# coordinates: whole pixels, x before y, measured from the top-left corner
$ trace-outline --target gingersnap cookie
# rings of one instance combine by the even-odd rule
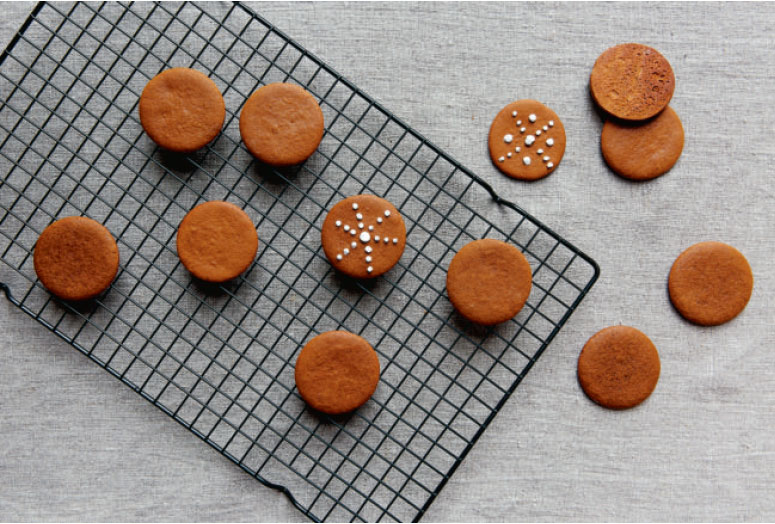
[[[480,239],[467,244],[453,257],[447,272],[447,291],[451,302],[461,315],[474,322],[484,325],[493,325],[511,319],[522,309],[530,293],[532,284],[532,271],[526,258],[516,247],[496,239]]]
[[[746,306],[751,296],[753,288],[753,275],[748,261],[736,248],[720,242],[702,242],[689,247],[676,259],[669,273],[668,286],[671,302],[683,317],[694,323],[705,326],[712,326],[724,323],[736,317]]]
[[[642,332],[634,328],[626,326],[612,326],[601,330],[590,338],[584,346],[578,359],[578,380],[586,395],[601,406],[612,409],[627,409],[636,406],[648,398],[655,388],[660,374],[660,359],[656,348],[650,339]]]
[[[182,263],[193,276],[204,281],[216,283],[225,282],[238,276],[248,268],[255,258],[258,247],[258,236],[254,225],[248,215],[236,205],[223,201],[210,201],[197,206],[187,213],[180,224],[177,235],[177,252]]]
[[[320,106],[311,94],[298,85],[283,83],[275,83],[261,87],[250,96],[243,107],[240,117],[240,132],[244,143],[250,153],[263,163],[276,167],[291,166],[301,163],[314,153],[322,139],[324,131],[324,118]]]
[[[675,86],[675,77],[669,62],[657,50],[645,45],[634,43],[616,45],[602,53],[595,62],[590,78],[590,91],[595,102],[605,111],[615,117],[626,120],[643,120],[654,116],[663,110],[671,100]]]
[[[399,260],[404,250],[406,239],[406,231],[403,219],[397,209],[388,201],[373,195],[362,194],[349,197],[340,201],[330,210],[323,223],[321,234],[321,240],[325,255],[336,269],[349,276],[356,278],[370,278],[378,276],[390,270]]]
[[[559,164],[565,151],[566,141],[564,126],[554,111],[535,100],[519,100],[506,105],[495,117],[490,127],[488,143],[491,158],[495,166],[502,172],[510,177],[522,180],[534,180],[542,178],[553,172]]]
[[[33,256],[35,271],[42,284],[52,293],[63,300],[78,301],[87,300],[98,296],[108,288],[115,278],[119,267],[119,251],[115,240],[107,228],[89,217],[73,216],[57,220],[44,229],[36,243]]]
[[[217,86],[208,76],[197,70],[186,68],[172,68],[155,76],[144,88],[139,101],[139,115],[142,126],[151,139],[160,146],[171,151],[183,153],[193,152],[211,142],[219,133],[223,125],[225,117],[225,103]]]
[[[346,413],[354,410],[366,402],[376,390],[380,375],[380,363],[376,352],[366,340],[355,334],[345,331],[329,331],[316,336],[305,345],[298,357],[295,367],[295,382],[300,394],[307,404],[314,409],[332,415]]]
[[[655,178],[669,171],[680,157],[684,143],[684,132],[680,119],[674,110],[668,106],[659,115],[643,123],[638,123],[609,119],[604,125],[601,137],[601,149],[604,158],[609,167],[619,175],[632,180],[647,180]]]

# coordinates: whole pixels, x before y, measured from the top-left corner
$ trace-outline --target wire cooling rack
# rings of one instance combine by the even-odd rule
[[[3,288],[11,301],[263,483],[283,491],[311,520],[419,520],[495,415],[595,281],[599,272],[595,262],[516,206],[499,198],[487,185],[262,18],[241,4],[55,4],[38,4],[0,59],[0,246]],[[445,295],[446,268],[455,252],[467,242],[484,237],[500,238],[519,246],[530,260],[535,280],[527,305],[514,320],[485,330],[458,317]],[[208,73],[224,94],[228,116],[222,134],[202,152],[182,157],[161,152],[143,133],[137,117],[138,97],[149,78],[172,66],[192,67]],[[87,215],[106,225],[118,240],[122,265],[115,283],[101,299],[78,306],[56,300],[36,281],[31,254],[39,233],[54,220],[69,215]],[[297,82],[319,98],[327,130],[318,151],[300,169],[276,171],[258,165],[239,142],[238,115],[244,101],[258,86],[277,81]],[[320,247],[320,228],[327,210],[342,197],[364,192],[374,193],[395,203],[407,223],[408,241],[401,263],[383,277],[366,283],[344,279],[332,270]],[[378,351],[382,368],[381,381],[372,400],[348,417],[326,418],[309,411],[294,388],[293,365],[300,347],[315,334],[332,329],[346,329],[367,338]],[[214,288],[194,282],[175,256],[174,239],[179,220],[198,202],[222,198],[240,205],[256,223],[261,243],[255,265],[235,282]],[[494,220],[477,211],[487,201]]]

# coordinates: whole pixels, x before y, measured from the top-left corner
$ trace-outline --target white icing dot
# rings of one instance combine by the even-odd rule
[[[365,261],[368,263],[372,262],[372,257],[369,255],[365,257]]]
[[[363,215],[361,213],[357,213],[356,215],[356,219],[360,221],[361,220],[363,219]]]
[[[347,248],[346,247],[343,251],[344,255],[348,255],[350,252],[351,251]]]
[[[389,242],[389,238],[388,237],[384,237],[384,239],[383,239],[385,244],[387,244]]]
[[[515,149],[515,152],[519,153],[521,149],[518,145]]]
[[[527,166],[529,166],[531,164],[531,160],[530,157],[526,156],[524,156],[523,159],[523,163]]]
[[[359,229],[363,229],[365,226],[364,227],[364,223],[361,222],[361,223],[358,224]]]
[[[543,128],[544,131],[548,131],[548,126],[546,125],[544,125]]]
[[[374,226],[373,225],[369,225],[368,228],[369,231],[373,231],[374,230]]]
[[[541,130],[536,130],[535,133],[536,136],[540,136],[542,132]]]
[[[512,153],[510,152],[508,152],[507,155],[508,158],[511,158],[512,157]]]
[[[550,162],[546,164],[547,169],[548,168],[551,168],[555,165],[551,162]]]
[[[350,231],[351,236],[355,236],[356,235],[356,231],[353,227]]]
[[[338,219],[335,223],[335,225],[337,228],[341,226],[342,224],[343,223],[339,220]]]
[[[516,123],[517,126],[521,126],[522,122],[521,120],[518,120]]]
[[[337,254],[336,257],[337,260],[341,261],[343,259],[343,255],[341,254]]]
[[[542,151],[544,150],[539,148],[536,152],[540,155],[543,154],[544,151]]]
[[[537,117],[535,114],[530,114],[528,118],[531,123],[536,121]]]
[[[368,266],[367,268],[367,272],[370,273],[373,271],[373,267],[372,266]]]
[[[513,140],[513,135],[509,134],[506,134],[503,139],[506,144],[511,143]]]
[[[359,237],[359,238],[362,243],[366,243],[370,241],[371,239],[370,235],[368,232],[364,231],[363,233],[362,231]]]
[[[552,147],[554,145],[554,141],[553,138],[550,138],[546,140],[546,144],[548,147]]]
[[[359,207],[357,203],[353,203],[352,205],[352,209],[355,210],[357,210]]]
[[[374,238],[375,242],[379,242],[380,241],[380,237],[381,236],[377,235],[376,234]]]
[[[382,217],[378,217],[377,220],[378,223],[382,223],[383,219],[382,221]]]
[[[384,214],[386,216],[384,217],[389,217],[391,213],[389,210],[385,210]]]
[[[498,162],[502,163],[503,161],[504,163],[505,157],[502,156],[498,158]]]
[[[352,249],[356,249],[357,247],[357,243],[353,241],[352,243],[351,241],[351,247]]]
[[[373,250],[374,249],[370,246],[366,246],[365,249],[365,250],[367,253],[371,253]]]
[[[526,127],[521,127],[520,129],[520,133],[524,133],[526,131]]]
[[[397,244],[399,241],[399,239],[394,237],[392,242],[394,243],[392,244]]]
[[[529,147],[530,146],[535,142],[535,137],[532,135],[528,135],[525,139],[525,145]]]
[[[554,125],[553,119],[552,121],[551,119],[548,123],[549,128],[550,127],[553,127]]]
[[[543,157],[543,161],[546,162],[548,162],[550,158],[547,154],[546,156]]]
[[[512,117],[516,117],[517,115],[517,111],[512,111]]]
[[[344,228],[343,228],[345,232],[349,231],[350,230],[350,226],[346,224],[345,226],[344,224]]]

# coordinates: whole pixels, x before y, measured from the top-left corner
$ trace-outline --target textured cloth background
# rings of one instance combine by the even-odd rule
[[[775,113],[775,4],[406,4],[278,3],[251,6],[484,179],[596,259],[602,270],[600,281],[476,445],[423,520],[775,520],[775,440],[771,437],[775,422],[775,324],[773,320],[775,185],[772,181],[775,146],[771,136]],[[285,496],[262,486],[2,298],[0,308],[0,511],[3,520],[302,520]],[[655,46],[671,61],[678,85],[671,105],[683,120],[687,141],[679,163],[668,175],[640,185],[622,180],[606,168],[599,151],[601,121],[588,95],[587,78],[597,55],[614,44],[633,41]],[[704,329],[687,323],[671,308],[665,282],[673,259],[690,244],[711,239],[733,244],[747,256],[755,276],[754,294],[745,312],[727,325]],[[625,412],[604,411],[586,399],[575,378],[576,360],[583,343],[600,328],[617,323],[633,325],[651,337],[660,352],[663,372],[654,394],[641,407]],[[568,146],[560,168],[549,177],[531,185],[505,178],[490,164],[485,141],[491,119],[504,104],[519,98],[537,98],[556,110],[567,128]],[[19,27],[32,4],[2,4],[0,42],[4,46]]]

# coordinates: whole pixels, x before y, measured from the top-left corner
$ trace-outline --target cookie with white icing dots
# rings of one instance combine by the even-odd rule
[[[545,177],[554,171],[562,159],[565,150],[566,140],[564,126],[554,111],[537,101],[525,99],[513,102],[504,107],[496,116],[491,125],[489,135],[489,151],[494,165],[502,172],[510,177],[522,180],[535,180]]]
[[[390,270],[399,260],[404,250],[406,239],[406,231],[403,219],[397,209],[388,201],[373,195],[362,194],[346,198],[336,204],[329,212],[322,226],[321,241],[326,256],[338,271],[355,278],[373,278]]]

